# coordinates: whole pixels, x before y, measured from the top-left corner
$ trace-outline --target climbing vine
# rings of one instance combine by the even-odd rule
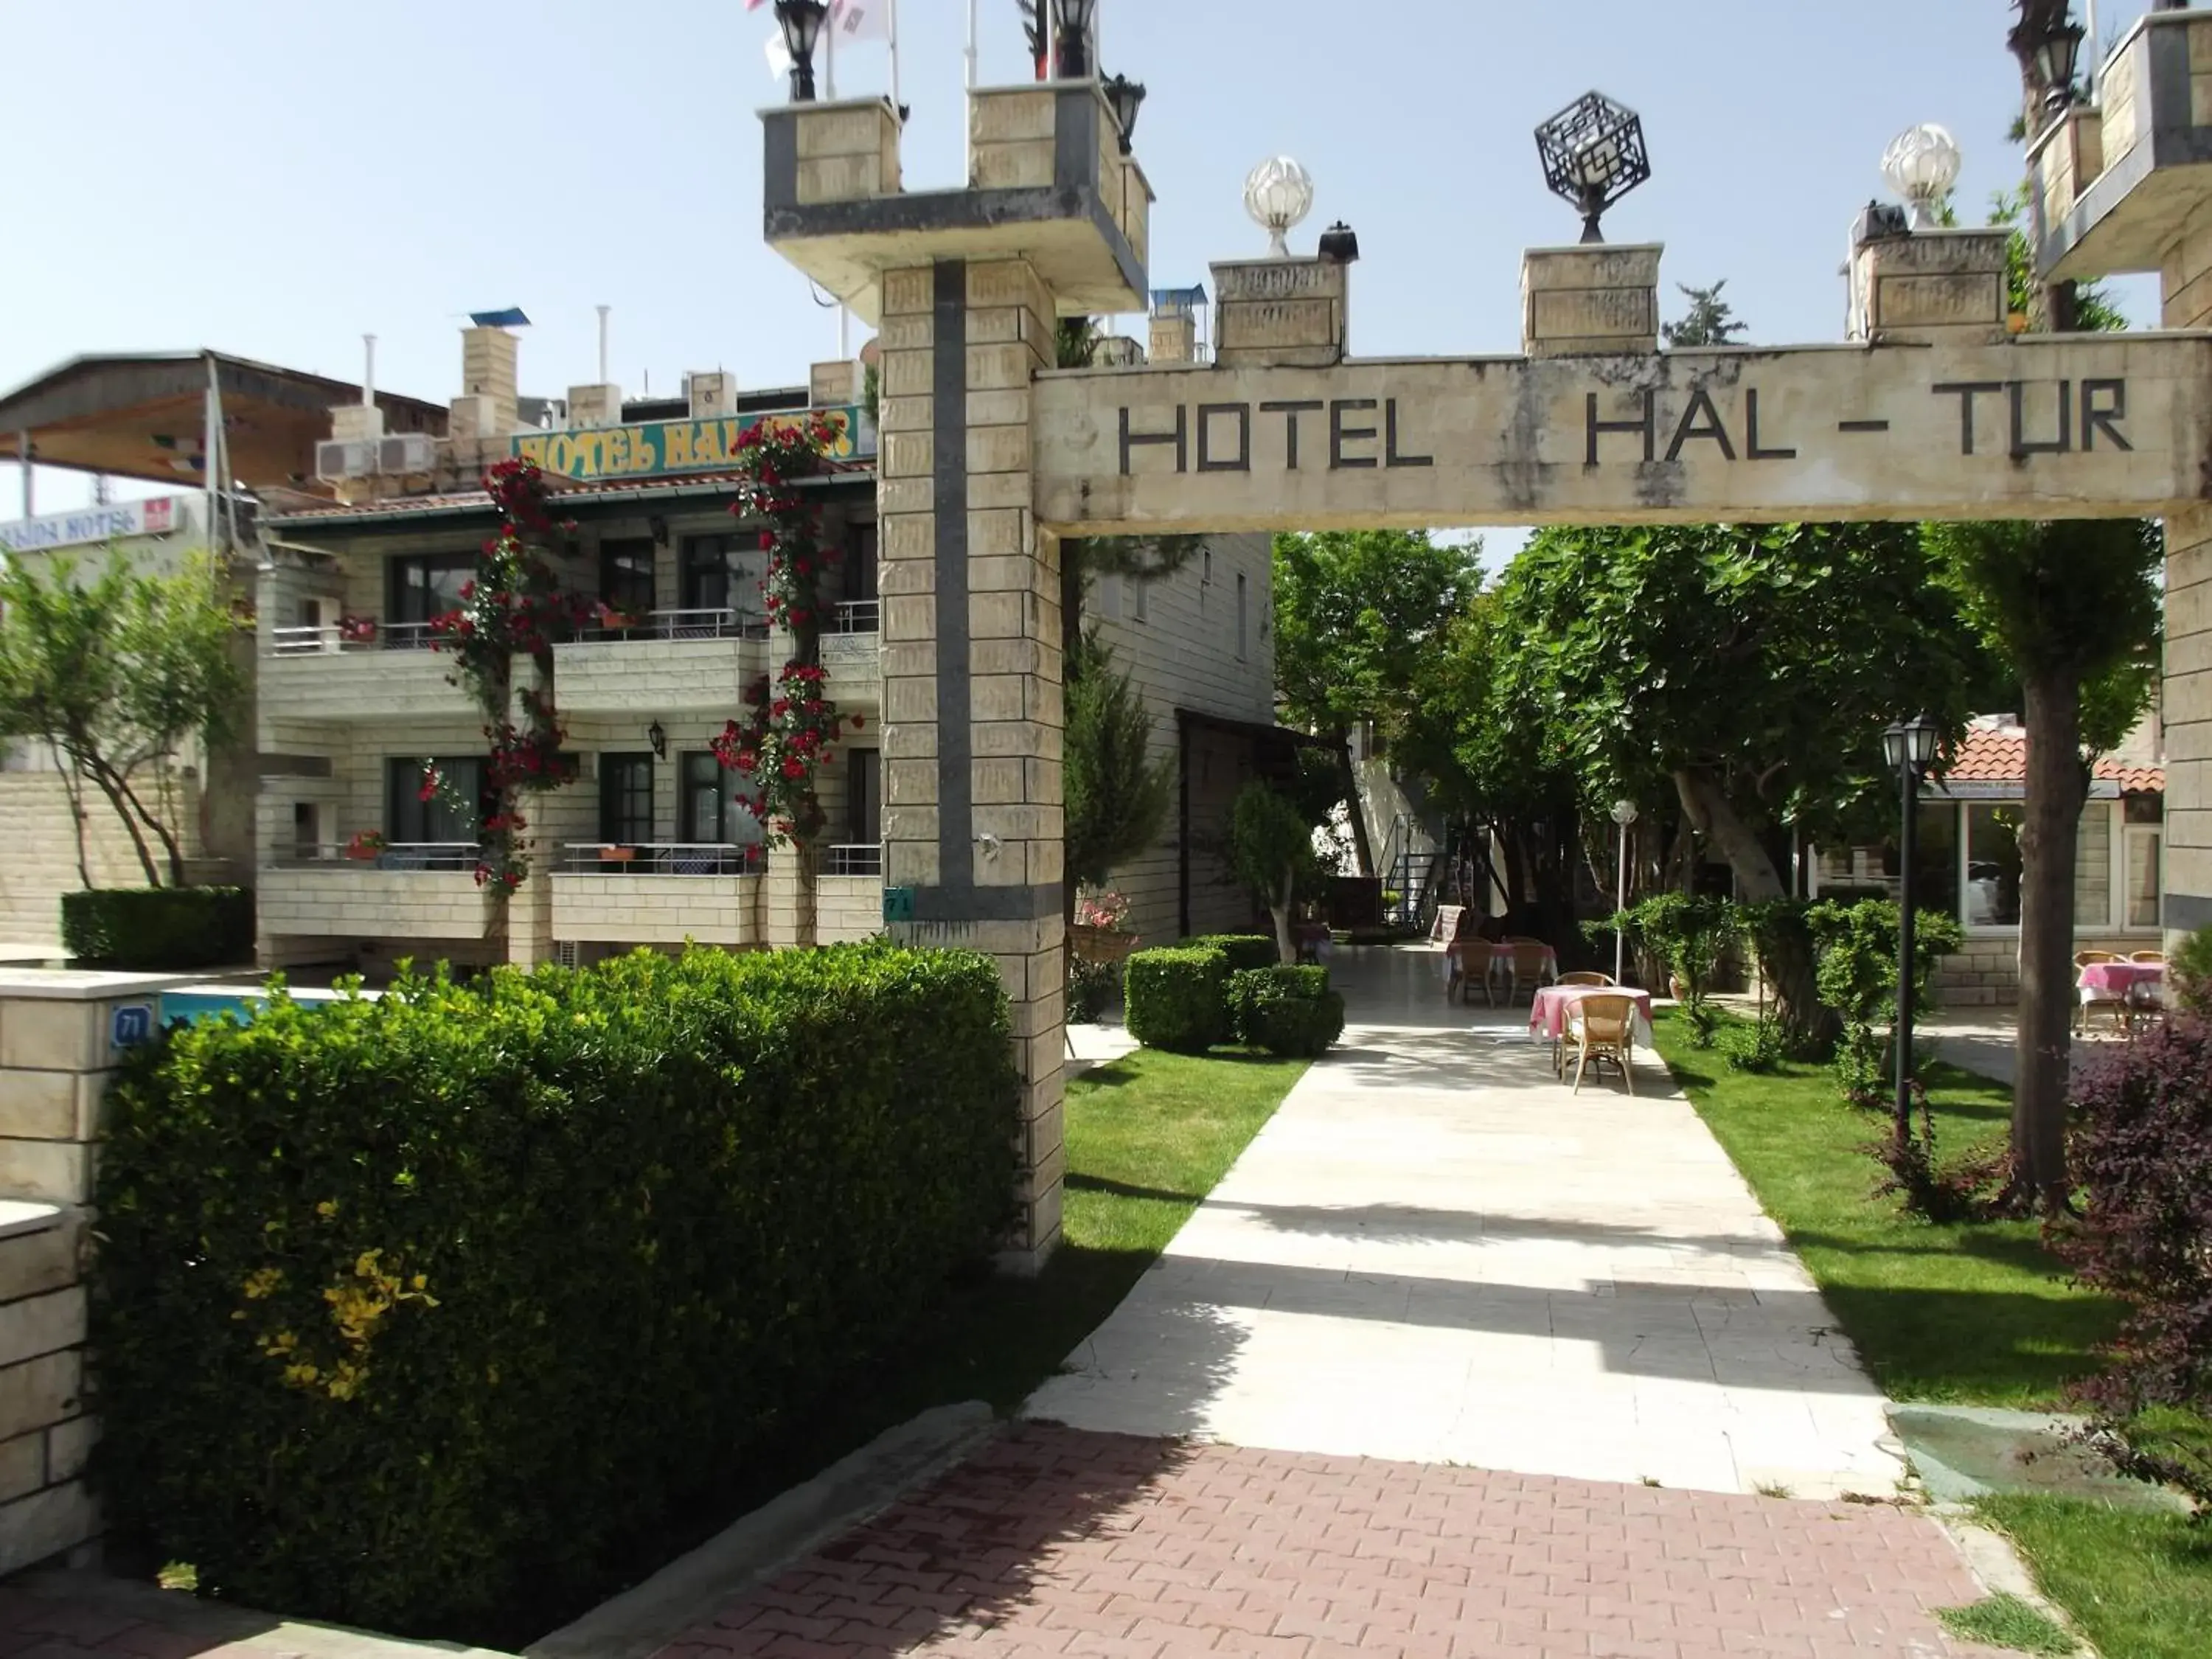
[[[842,716],[825,694],[826,672],[818,663],[823,618],[822,583],[839,556],[823,541],[820,511],[793,484],[821,471],[825,453],[841,438],[837,427],[825,416],[812,414],[793,420],[762,422],[740,435],[737,463],[743,477],[732,513],[744,522],[759,524],[759,545],[769,556],[763,591],[769,618],[791,635],[791,656],[772,682],[763,675],[747,690],[745,715],[728,722],[712,748],[721,765],[752,781],[756,793],[738,798],[760,820],[769,843],[813,846],[827,825],[817,785],[821,768],[834,757],[834,746],[849,729],[860,729],[861,716]]]
[[[553,694],[554,646],[593,619],[591,601],[562,591],[549,556],[555,542],[574,535],[574,522],[553,519],[541,470],[526,460],[507,460],[490,468],[483,482],[501,518],[499,531],[482,544],[474,577],[460,588],[461,606],[431,621],[434,648],[453,657],[452,680],[467,691],[483,715],[489,749],[478,827],[477,883],[501,898],[519,887],[530,872],[523,836],[529,824],[520,808],[524,797],[556,788],[572,779],[559,752],[565,736]],[[534,683],[516,688],[514,674],[517,658],[528,659]],[[426,796],[437,781],[425,778]]]

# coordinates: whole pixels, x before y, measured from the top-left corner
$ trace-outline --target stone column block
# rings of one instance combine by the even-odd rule
[[[1600,245],[1528,250],[1523,256],[1523,351],[1531,357],[1643,354],[1656,349],[1658,329],[1657,288],[1662,249],[1659,245]]]

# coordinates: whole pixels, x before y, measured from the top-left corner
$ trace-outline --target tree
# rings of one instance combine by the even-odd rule
[[[1291,914],[1301,885],[1310,885],[1319,873],[1313,846],[1313,829],[1289,800],[1262,781],[1245,785],[1233,805],[1231,843],[1231,861],[1239,877],[1263,899],[1273,918],[1280,961],[1288,964],[1297,960],[1291,930]]]
[[[2158,579],[2164,549],[2159,526],[2147,520],[2081,520],[1929,525],[1924,537],[1969,620],[2018,675],[2028,747],[2021,829],[2021,986],[2012,1141],[2016,1173],[2009,1196],[2015,1204],[2060,1210],[2069,1201],[2064,1139],[2074,983],[2071,963],[2077,836],[2095,751],[2116,745],[2147,708],[2158,659],[2161,601]]]
[[[1594,819],[1616,794],[1649,804],[1671,793],[1692,830],[1734,870],[1738,899],[1753,903],[1790,896],[1783,872],[1790,836],[1849,842],[1885,821],[1888,789],[1880,732],[1893,720],[1925,711],[1953,731],[1963,727],[1984,655],[1950,593],[1931,580],[1931,562],[1913,526],[1665,526],[1543,532],[1515,559],[1500,586],[1492,670],[1503,718],[1550,748],[1554,764],[1577,779]],[[1799,1050],[1818,1049],[1833,1035],[1833,1019],[1819,1001],[1808,943],[1798,930],[1794,945],[1765,962],[1786,1041]]]
[[[1726,282],[1724,278],[1705,289],[1680,283],[1677,288],[1691,302],[1682,320],[1662,325],[1662,336],[1669,349],[1730,345],[1738,343],[1735,337],[1746,331],[1748,325],[1734,318],[1730,304],[1720,296]]]
[[[1376,873],[1346,746],[1355,722],[1372,722],[1388,741],[1407,731],[1415,709],[1414,687],[1480,585],[1479,548],[1433,543],[1425,532],[1370,531],[1278,535],[1273,544],[1276,681],[1287,720],[1335,740],[1340,757],[1361,874]]]
[[[1110,653],[1092,631],[1067,660],[1063,770],[1066,875],[1071,893],[1076,884],[1102,885],[1114,867],[1143,853],[1156,842],[1167,819],[1175,786],[1174,765],[1166,758],[1154,761],[1148,751],[1152,719],[1127,674],[1115,672]]]
[[[20,560],[0,570],[0,734],[45,744],[62,771],[76,819],[81,879],[91,885],[83,840],[83,786],[88,783],[104,797],[130,837],[149,886],[181,885],[185,878],[182,812],[173,762],[194,737],[215,748],[233,738],[246,710],[246,677],[236,651],[240,629],[222,594],[216,566],[207,557],[191,558],[175,574],[135,574],[119,555],[112,555],[99,575],[86,582],[71,560],[55,559],[45,576]]]

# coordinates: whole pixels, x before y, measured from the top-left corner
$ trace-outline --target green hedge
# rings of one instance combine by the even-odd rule
[[[1237,1040],[1286,1057],[1318,1058],[1340,1037],[1346,1020],[1343,997],[1329,988],[1328,971],[1321,967],[1277,966],[1235,973],[1229,980],[1224,998]]]
[[[1223,951],[1231,973],[1262,969],[1280,964],[1279,945],[1271,936],[1251,934],[1201,936],[1185,942],[1191,947],[1212,947]]]
[[[1229,1037],[1230,1029],[1224,994],[1229,970],[1227,956],[1215,945],[1197,944],[1133,952],[1125,964],[1124,998],[1126,1026],[1131,1036],[1145,1047],[1197,1054]]]
[[[62,939],[67,956],[86,965],[155,971],[250,964],[254,959],[255,918],[252,891],[234,887],[90,889],[63,894],[60,903]]]
[[[381,998],[307,1006],[277,994],[250,1020],[182,1026],[133,1055],[110,1099],[94,1318],[105,1433],[96,1475],[112,1527],[155,1559],[193,1563],[203,1589],[265,1607],[394,1632],[514,1642],[618,1588],[639,1539],[740,1478],[789,1427],[932,1314],[951,1276],[983,1256],[1009,1218],[1019,1099],[1006,1006],[991,958],[866,944],[802,953],[631,955],[581,971],[498,969],[471,986],[410,978]]]

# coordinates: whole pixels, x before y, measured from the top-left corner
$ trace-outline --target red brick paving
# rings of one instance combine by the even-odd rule
[[[1696,1659],[1741,1654],[1767,1659],[1959,1659],[1988,1650],[1950,1642],[1930,1613],[1981,1595],[1948,1537],[1932,1520],[1893,1507],[1796,1502],[1107,1436],[1032,1423],[1013,1430],[933,1486],[824,1549],[660,1651],[660,1659],[876,1659],[902,1654],[1164,1659],[1198,1655],[1314,1659]]]

